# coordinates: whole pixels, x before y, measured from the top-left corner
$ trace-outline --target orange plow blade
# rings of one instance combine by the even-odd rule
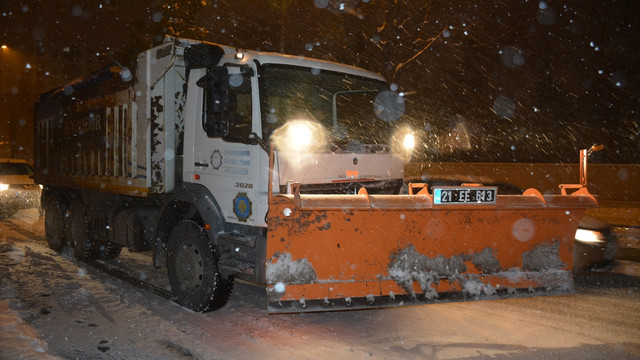
[[[276,195],[271,198],[268,216],[267,259],[266,270],[268,310],[274,313],[387,307],[413,304],[498,298],[547,293],[569,293],[573,291],[572,263],[574,235],[585,209],[598,206],[596,200],[584,189],[571,195],[543,196],[535,190],[529,190],[523,195],[498,195],[493,204],[439,204],[430,194],[418,195]]]

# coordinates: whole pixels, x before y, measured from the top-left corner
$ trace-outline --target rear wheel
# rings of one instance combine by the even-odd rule
[[[89,262],[95,260],[98,254],[98,249],[94,241],[90,237],[85,210],[83,205],[78,201],[74,201],[69,208],[69,224],[68,233],[71,244],[74,250],[74,255],[79,261]]]
[[[46,200],[44,208],[45,212],[44,224],[46,237],[49,247],[54,250],[59,251],[66,244],[65,223],[65,218],[64,217],[66,209],[61,201],[56,196],[48,196]]]
[[[233,281],[224,279],[219,272],[213,249],[209,242],[206,234],[200,225],[193,221],[186,220],[179,223],[172,232],[169,239],[167,251],[167,263],[168,273],[173,292],[176,298],[176,302],[192,310],[201,312],[219,309],[227,303],[233,288]]]
[[[104,241],[99,247],[99,258],[102,260],[109,260],[117,258],[121,254],[122,246],[114,243],[110,241]]]

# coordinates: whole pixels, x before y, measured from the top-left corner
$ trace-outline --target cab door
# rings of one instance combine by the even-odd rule
[[[260,127],[256,72],[249,66],[226,65],[207,70],[197,83],[198,100],[195,105],[196,113],[193,130],[193,157],[191,165],[185,155],[185,174],[190,177],[189,181],[206,186],[213,195],[227,222],[255,226],[265,226],[266,201],[266,190],[262,191],[261,179],[266,177],[264,170],[265,151],[255,142],[255,134],[260,133],[255,126]]]

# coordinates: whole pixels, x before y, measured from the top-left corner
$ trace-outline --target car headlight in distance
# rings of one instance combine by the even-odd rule
[[[600,243],[604,242],[605,238],[602,232],[595,230],[583,229],[579,228],[576,232],[575,236],[575,240],[580,242],[592,244]]]
[[[4,191],[8,190],[9,186],[8,184],[4,184],[0,183],[0,191]]]

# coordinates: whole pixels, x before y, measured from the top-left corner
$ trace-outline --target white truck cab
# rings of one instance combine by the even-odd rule
[[[392,93],[381,76],[358,68],[305,58],[220,47],[224,52],[216,68],[190,69],[186,104],[185,121],[182,181],[206,186],[216,199],[226,222],[256,226],[266,226],[269,173],[269,143],[273,141],[280,156],[276,164],[274,186],[277,192],[286,192],[294,183],[302,186],[305,192],[336,193],[356,192],[364,183],[370,192],[397,193],[402,185],[405,152],[403,148],[391,148],[400,136],[410,136],[410,129],[401,130],[393,125],[402,113],[402,98]]]

